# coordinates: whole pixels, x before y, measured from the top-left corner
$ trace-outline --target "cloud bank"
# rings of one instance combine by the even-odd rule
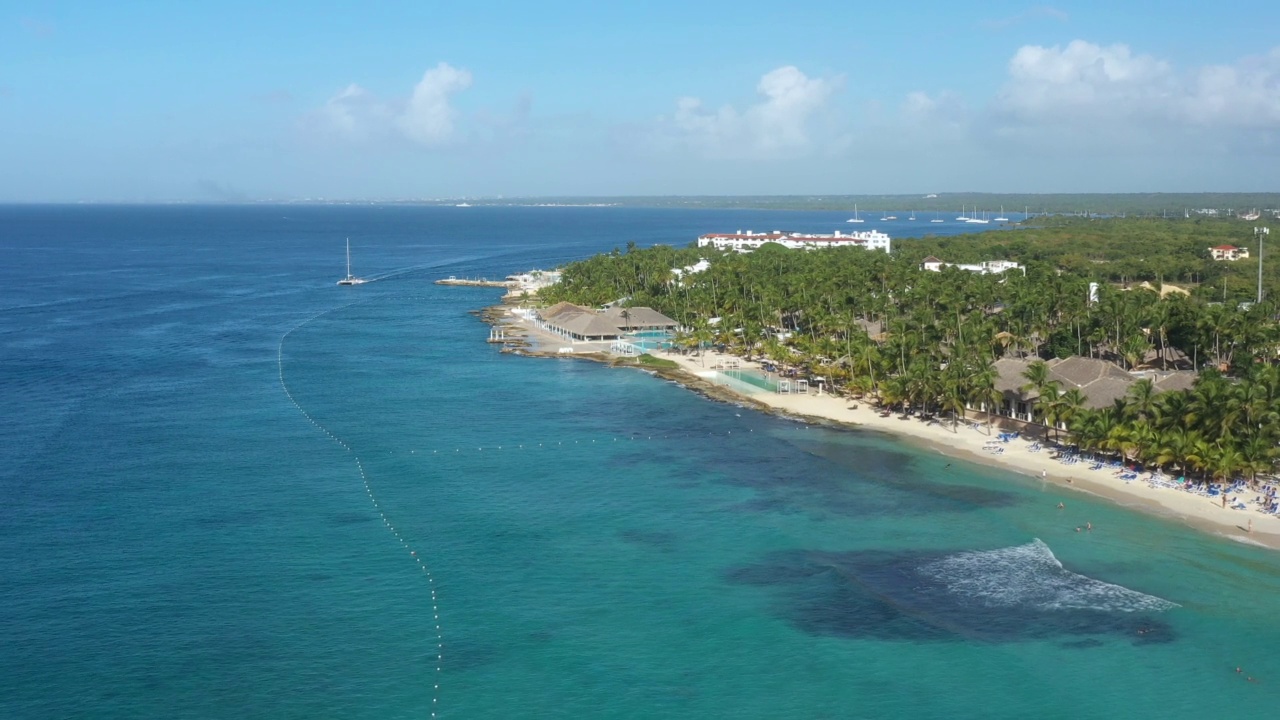
[[[452,103],[454,96],[472,86],[472,74],[441,61],[436,67],[427,70],[407,98],[387,100],[381,99],[357,84],[351,84],[331,97],[312,118],[321,129],[350,141],[363,142],[391,139],[403,139],[423,147],[438,147],[452,143],[459,138],[458,112]]]
[[[1169,62],[1149,55],[1137,54],[1124,44],[1102,46],[1078,39],[1063,47],[1024,46],[1018,50],[1008,64],[1008,79],[990,107],[999,124],[1012,128],[1073,128],[1090,132],[1133,131],[1149,132],[1260,129],[1277,129],[1280,124],[1280,47],[1260,56],[1245,58],[1231,65],[1211,65],[1180,72]]]
[[[765,159],[787,158],[807,154],[824,139],[813,135],[814,121],[827,111],[829,102],[841,83],[841,78],[810,78],[794,66],[784,66],[762,75],[756,87],[760,101],[742,110],[726,105],[714,110],[707,108],[699,98],[679,97],[673,117],[658,119],[658,134],[663,144],[677,146],[710,158]]]

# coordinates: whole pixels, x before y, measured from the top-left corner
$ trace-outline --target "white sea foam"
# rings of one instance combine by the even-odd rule
[[[920,575],[938,580],[951,593],[976,600],[989,607],[1020,607],[1044,610],[1090,610],[1116,612],[1136,612],[1165,611],[1179,606],[1166,600],[1065,570],[1046,544],[1037,539],[1025,545],[984,551],[963,552],[928,563],[918,568]]]

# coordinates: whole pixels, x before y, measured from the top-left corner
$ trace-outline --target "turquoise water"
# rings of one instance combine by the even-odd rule
[[[438,276],[496,276],[611,247],[625,238],[646,244],[752,223],[740,213],[574,209],[286,208],[0,208],[8,278],[1,284],[0,491],[0,718],[359,718],[656,717],[1271,718],[1280,681],[1280,566],[1275,555],[879,436],[809,427],[705,399],[641,371],[499,354],[471,310],[496,300],[496,291],[432,286]],[[341,239],[350,233],[356,273],[385,279],[353,289],[332,286],[344,271]]]

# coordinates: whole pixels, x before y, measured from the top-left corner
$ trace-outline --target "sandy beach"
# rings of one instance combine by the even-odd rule
[[[660,353],[660,358],[676,362],[680,371],[662,373],[678,381],[705,389],[708,383],[715,384],[717,397],[729,396],[788,415],[862,427],[922,442],[943,454],[1036,477],[1065,488],[1098,496],[1135,510],[1172,518],[1199,530],[1244,542],[1280,550],[1280,518],[1258,512],[1251,502],[1246,509],[1223,508],[1220,498],[1150,484],[1150,472],[1129,481],[1122,480],[1115,468],[1090,469],[1093,464],[1085,460],[1068,464],[1059,459],[1056,446],[1023,436],[1002,443],[998,422],[988,428],[981,413],[953,427],[949,421],[925,422],[915,417],[885,416],[867,403],[811,390],[806,394],[782,394],[766,391],[746,392],[715,378],[716,367],[736,362],[739,369],[761,370],[759,363],[712,351],[702,356]],[[521,354],[609,361],[608,343],[577,343],[569,354],[560,351],[564,341],[541,331],[500,307],[491,309],[486,319],[501,325],[522,343]],[[1257,491],[1240,492],[1240,500],[1252,500]],[[1252,519],[1252,532],[1247,531]]]
[[[972,416],[955,427],[948,421],[925,422],[915,417],[905,418],[891,413],[887,417],[866,403],[811,390],[808,394],[751,393],[745,397],[787,414],[856,425],[922,441],[944,454],[1022,473],[1077,491],[1089,493],[1140,511],[1175,518],[1198,529],[1232,539],[1280,549],[1280,518],[1258,512],[1253,505],[1243,510],[1222,507],[1220,498],[1164,487],[1152,487],[1150,472],[1130,481],[1121,480],[1116,468],[1107,467],[1091,471],[1092,463],[1083,460],[1069,465],[1058,459],[1055,446],[1022,436],[1002,443],[999,439],[1002,430],[995,422],[989,430],[985,424],[985,415]],[[716,366],[736,361],[741,369],[760,370],[759,364],[709,351],[704,358],[663,353],[661,357],[677,362],[684,371],[702,378]],[[1239,495],[1250,500],[1259,493],[1247,490]],[[1252,533],[1247,529],[1252,519]]]

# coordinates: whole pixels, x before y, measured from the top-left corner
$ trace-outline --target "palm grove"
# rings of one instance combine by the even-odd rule
[[[1002,399],[993,362],[1000,357],[1046,358],[1076,355],[1110,360],[1127,369],[1167,365],[1172,357],[1188,360],[1201,370],[1192,389],[1156,394],[1149,379],[1137,382],[1111,407],[1087,409],[1081,392],[1051,383],[1042,362],[1031,362],[1022,389],[1036,395],[1033,412],[1047,425],[1067,428],[1063,439],[1084,449],[1180,470],[1205,480],[1271,470],[1280,437],[1280,371],[1274,363],[1279,338],[1274,303],[1242,304],[1249,269],[1208,261],[1206,248],[1232,229],[1221,223],[1210,232],[1162,232],[1160,223],[1114,220],[954,238],[899,241],[892,255],[852,247],[799,253],[772,244],[747,254],[660,245],[599,255],[565,266],[562,282],[541,292],[540,301],[598,305],[623,299],[629,305],[651,305],[687,326],[676,342],[686,348],[720,344],[737,353],[800,367],[826,378],[837,391],[876,398],[881,405],[963,418],[967,407],[996,407]],[[947,267],[939,273],[920,270],[920,259],[936,252],[959,260],[1008,258],[1026,262],[1026,273],[983,275]],[[1166,271],[1196,282],[1190,295],[1157,292]],[[699,274],[675,272],[706,258],[711,266]],[[1090,300],[1089,282],[1099,282],[1095,301]],[[1139,280],[1155,281],[1152,290],[1132,284]]]

